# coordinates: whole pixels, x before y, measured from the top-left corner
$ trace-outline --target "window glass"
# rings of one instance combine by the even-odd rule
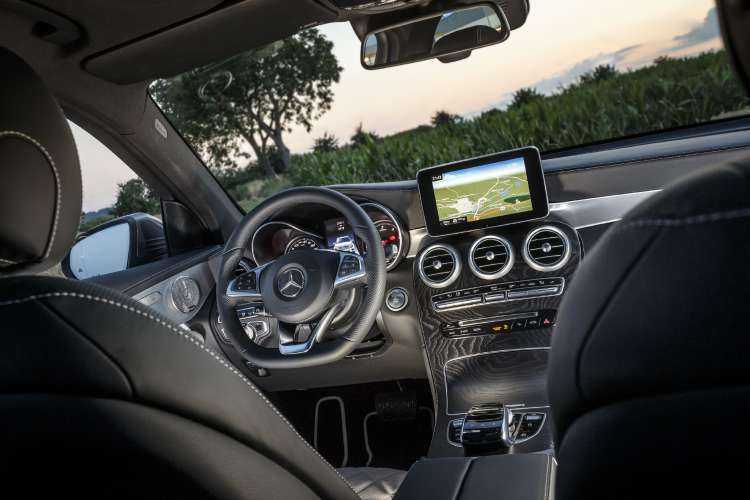
[[[310,29],[281,41],[151,84],[151,95],[238,203],[247,210],[268,195],[288,186],[373,182],[412,179],[420,168],[534,144],[544,152],[748,115],[750,101],[733,74],[722,46],[714,0],[601,0],[533,0],[526,24],[513,31],[505,43],[473,51],[469,58],[447,64],[432,60],[369,72],[360,65],[360,42],[348,23],[334,23]]]

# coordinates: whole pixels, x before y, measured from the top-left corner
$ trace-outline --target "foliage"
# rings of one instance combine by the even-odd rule
[[[376,142],[379,138],[374,132],[369,131],[365,131],[362,123],[360,122],[356,129],[354,134],[350,137],[350,144],[353,146],[365,146],[372,143]]]
[[[335,151],[338,147],[338,139],[333,135],[326,132],[320,137],[315,139],[313,147],[313,151],[317,153],[330,152]]]
[[[332,51],[334,44],[314,28],[263,48],[243,53],[216,64],[192,70],[168,80],[159,80],[153,83],[150,90],[155,99],[173,123],[202,154],[214,172],[234,168],[238,159],[249,160],[248,147],[252,149],[259,165],[268,177],[289,168],[291,160],[290,152],[283,140],[283,133],[288,132],[293,125],[299,125],[310,131],[313,122],[329,109],[333,100],[332,84],[338,82],[341,70]]]
[[[88,231],[115,218],[115,216],[110,214],[111,215],[106,215],[99,217],[94,218],[89,220],[85,222],[82,221],[79,227],[79,233],[87,232]]]
[[[460,116],[455,114],[452,114],[447,111],[443,110],[439,110],[432,116],[430,122],[433,127],[445,126],[449,126],[459,122],[462,120]]]
[[[583,74],[579,78],[580,83],[584,85],[597,83],[605,81],[617,76],[618,72],[614,66],[609,64],[605,65],[598,65],[592,70]]]
[[[113,216],[117,217],[133,213],[140,212],[151,214],[155,214],[160,213],[160,201],[157,195],[149,189],[142,179],[136,178],[118,184],[118,190],[117,199],[112,209]]]
[[[532,103],[540,101],[544,99],[544,95],[540,93],[534,88],[521,88],[514,93],[511,102],[508,107],[509,110],[515,110]]]
[[[533,144],[544,151],[548,151],[651,131],[705,122],[721,115],[750,106],[750,101],[733,75],[724,52],[709,52],[696,57],[666,60],[654,65],[618,74],[597,82],[578,82],[554,95],[531,101],[508,110],[487,112],[472,120],[466,120],[450,128],[421,128],[330,152],[310,153],[297,157],[290,174],[293,185],[320,185],[333,183],[389,181],[414,178],[416,171],[428,166]]]

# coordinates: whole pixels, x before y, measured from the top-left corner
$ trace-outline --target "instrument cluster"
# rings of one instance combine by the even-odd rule
[[[368,250],[363,242],[354,235],[348,222],[342,216],[320,216],[311,212],[307,220],[297,217],[292,220],[279,220],[267,222],[260,227],[252,237],[250,252],[253,260],[258,265],[262,265],[282,255],[302,249],[325,249],[365,254]],[[393,269],[401,262],[408,250],[408,234],[396,217],[390,210],[379,204],[371,202],[363,202],[359,205],[365,210],[380,234],[382,250],[386,258],[387,271]]]

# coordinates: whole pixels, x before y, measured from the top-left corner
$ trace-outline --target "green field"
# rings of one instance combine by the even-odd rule
[[[533,210],[529,194],[528,181],[525,173],[515,173],[510,175],[505,175],[479,182],[472,182],[455,186],[434,189],[439,220],[443,220],[465,216],[469,222]]]

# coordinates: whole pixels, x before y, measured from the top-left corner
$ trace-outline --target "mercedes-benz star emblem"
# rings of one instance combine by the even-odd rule
[[[287,298],[295,298],[302,292],[305,286],[305,277],[303,271],[297,268],[292,268],[284,271],[278,275],[277,284],[280,294]]]

